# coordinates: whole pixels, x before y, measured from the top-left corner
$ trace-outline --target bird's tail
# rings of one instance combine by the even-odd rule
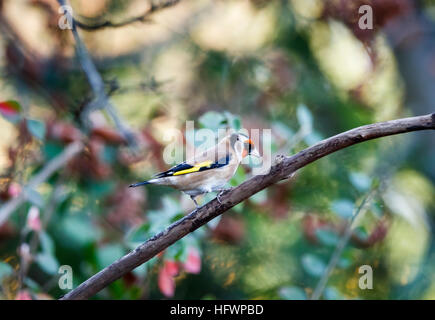
[[[132,184],[128,187],[136,187],[148,184],[151,184],[151,182],[147,181],[142,181],[144,182],[134,183],[136,184]]]

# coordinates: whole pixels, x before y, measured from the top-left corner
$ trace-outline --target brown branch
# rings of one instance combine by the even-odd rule
[[[71,30],[73,34],[76,44],[76,53],[81,65],[82,69],[86,76],[92,90],[94,96],[92,101],[91,101],[85,106],[81,116],[85,125],[87,124],[90,113],[99,109],[104,109],[107,113],[114,123],[117,129],[127,142],[129,146],[134,150],[137,146],[135,137],[133,133],[124,122],[119,115],[116,108],[106,94],[102,77],[98,71],[85,45],[81,39],[76,27],[76,23],[73,21]],[[58,0],[59,5],[64,6],[67,4],[66,0]],[[69,15],[68,11],[66,14]]]
[[[116,28],[125,26],[137,22],[148,22],[151,15],[158,11],[175,5],[181,1],[179,0],[169,0],[165,1],[161,1],[157,4],[151,3],[150,8],[143,13],[142,15],[130,18],[120,22],[112,22],[108,20],[100,21],[92,23],[88,23],[74,19],[76,26],[82,29],[89,31],[94,31],[99,29],[108,28]],[[86,18],[87,21],[92,19]]]
[[[110,284],[135,268],[144,263],[177,241],[226,211],[260,191],[282,180],[286,179],[297,170],[327,155],[355,144],[365,141],[386,136],[415,131],[435,129],[435,113],[427,115],[395,120],[362,126],[337,135],[322,141],[290,157],[282,157],[279,162],[272,166],[268,175],[255,176],[236,187],[220,195],[221,204],[215,199],[169,226],[163,231],[154,236],[129,253],[96,274],[65,295],[62,299],[88,299]]]

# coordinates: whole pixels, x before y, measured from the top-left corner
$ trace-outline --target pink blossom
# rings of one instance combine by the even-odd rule
[[[38,208],[34,206],[32,206],[29,211],[28,213],[27,220],[27,225],[31,230],[36,231],[41,231],[42,227],[41,221],[40,218],[40,212]]]
[[[15,297],[15,300],[32,300],[32,298],[30,294],[27,290],[23,290],[19,291]]]
[[[169,298],[169,297],[173,297],[173,296],[175,292],[175,282],[174,277],[178,272],[178,265],[175,261],[166,260],[163,266],[160,270],[158,278],[158,284],[159,288],[163,295],[164,295]]]
[[[169,274],[172,276],[176,276],[178,274],[179,270],[179,266],[177,262],[169,260],[166,260],[164,266]]]
[[[14,198],[20,194],[21,190],[21,186],[18,184],[14,182],[10,184],[8,190],[8,195],[12,198]]]
[[[200,255],[197,249],[193,247],[188,248],[188,256],[186,261],[184,264],[184,268],[187,273],[198,274],[201,270],[201,260]]]

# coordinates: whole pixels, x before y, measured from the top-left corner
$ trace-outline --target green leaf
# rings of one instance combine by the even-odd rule
[[[25,285],[33,291],[40,291],[40,285],[36,282],[30,278],[29,277],[25,277],[24,281]]]
[[[241,129],[241,119],[237,116],[236,116],[231,113],[225,110],[224,115],[226,118],[226,122],[229,128],[231,128],[237,131]]]
[[[297,111],[296,113],[298,121],[300,125],[300,127],[304,129],[304,131],[309,132],[312,130],[313,118],[311,113],[307,107],[302,104],[297,107]]]
[[[207,226],[211,229],[215,229],[219,223],[222,217],[222,215],[219,215],[219,216],[213,219],[207,223]]]
[[[232,210],[239,213],[243,213],[244,209],[244,205],[245,203],[243,202],[241,203],[240,203],[233,207]]]
[[[383,211],[382,206],[381,204],[377,202],[373,202],[371,206],[371,211],[379,218],[383,216]]]
[[[209,111],[204,114],[198,119],[199,123],[202,127],[214,130],[216,130],[221,127],[222,123],[226,120],[224,116],[220,113],[213,111]]]
[[[102,151],[100,157],[101,155],[101,158],[105,163],[113,165],[117,160],[117,154],[118,150],[114,146],[106,145]]]
[[[14,124],[18,123],[21,118],[20,113],[22,109],[20,105],[17,101],[11,100],[10,101],[0,102],[0,114],[8,121]]]
[[[323,273],[326,268],[326,264],[318,257],[312,254],[306,254],[302,256],[302,265],[305,271],[312,276],[316,277],[320,277]]]
[[[243,167],[239,166],[237,170],[236,171],[235,175],[231,178],[230,183],[231,186],[236,186],[240,184],[246,180],[246,173]]]
[[[339,236],[334,232],[330,230],[320,229],[318,229],[315,231],[317,239],[323,244],[327,246],[334,246],[338,243],[339,239]]]
[[[174,215],[170,220],[171,225],[172,223],[181,219],[186,215],[183,213],[179,213],[175,215]]]
[[[171,246],[166,249],[165,254],[165,258],[171,260],[178,261],[182,261],[187,259],[187,248],[186,241],[183,241],[183,238],[182,240],[177,242]]]
[[[32,119],[27,119],[26,124],[27,122],[27,127],[30,133],[35,137],[40,140],[42,140],[45,138],[46,128],[44,123],[40,121]]]
[[[306,143],[310,146],[315,144],[323,140],[323,137],[318,133],[314,131],[313,131],[304,137],[305,144]]]
[[[327,287],[326,289],[325,287],[324,293],[323,295],[325,299],[330,300],[340,300],[344,299],[344,298],[337,289],[336,289],[332,287]]]
[[[42,249],[43,252],[46,253],[50,254],[54,254],[54,243],[52,239],[49,235],[49,234],[44,231],[42,231],[39,236],[40,236],[40,241]]]
[[[141,277],[145,277],[150,269],[151,271],[153,267],[159,260],[159,258],[155,256],[156,257],[151,258],[148,262],[139,266],[132,271],[136,276]]]
[[[37,191],[26,187],[24,190],[26,197],[32,204],[40,208],[42,208],[44,205],[44,200],[41,194]]]
[[[49,141],[45,143],[44,143],[42,149],[43,147],[43,152],[48,161],[49,160],[55,157],[60,154],[63,150],[64,148],[61,144],[56,142]]]
[[[163,204],[160,210],[152,210],[148,212],[148,216],[150,224],[150,233],[153,234],[162,230],[168,226],[175,218],[180,217],[179,214],[182,213],[181,207],[180,207],[178,202],[166,195],[163,199]]]
[[[279,296],[284,299],[289,300],[306,300],[307,298],[305,291],[301,288],[293,286],[288,286],[290,287],[284,287],[279,290]]]
[[[148,267],[148,263],[144,264],[143,264],[137,267],[132,271],[136,276],[141,277],[145,277],[147,275]]]
[[[97,255],[97,260],[100,268],[103,268],[111,264],[115,261],[122,257],[125,253],[125,251],[123,247],[119,244],[108,244],[98,248]]]
[[[294,136],[294,131],[282,122],[277,121],[273,123],[272,128],[273,132],[275,132],[280,137],[289,139]]]
[[[71,247],[80,247],[96,241],[99,237],[101,233],[100,233],[99,229],[96,229],[89,219],[85,217],[69,216],[64,218],[59,226],[59,230],[62,230],[62,235],[65,239],[64,244]]]
[[[363,240],[367,240],[369,236],[369,235],[367,231],[363,226],[358,226],[360,227],[355,228],[353,232],[357,237]]]
[[[255,194],[249,198],[250,201],[256,204],[260,204],[266,202],[267,200],[267,190],[265,189]]]
[[[115,185],[112,181],[90,181],[89,186],[88,184],[89,190],[92,194],[94,196],[97,198],[101,198],[108,194],[113,190]]]
[[[339,259],[337,266],[340,268],[344,269],[349,267],[351,264],[351,260],[347,258],[343,257],[344,258]]]
[[[348,218],[352,217],[355,208],[354,203],[353,201],[346,199],[344,199],[334,200],[331,206],[331,210],[343,218]]]
[[[52,254],[46,253],[38,253],[35,260],[42,270],[49,274],[54,274],[58,272],[59,264],[57,260]]]
[[[2,114],[7,113],[18,113],[22,110],[21,106],[17,101],[13,100],[9,100],[9,101],[0,102],[0,111]]]
[[[181,209],[178,203],[173,199],[169,197],[164,197],[163,200],[162,214],[170,220],[172,220],[177,214],[181,213]]]
[[[150,229],[150,225],[149,223],[145,223],[129,232],[129,233],[126,238],[128,242],[139,243],[137,244],[144,242],[149,238],[150,234],[149,233]]]
[[[372,179],[367,175],[365,173],[359,172],[350,172],[349,177],[350,181],[355,188],[360,192],[367,191],[370,187],[372,183]]]
[[[2,262],[0,262],[0,284],[4,277],[6,277],[12,274],[13,273],[13,269],[9,264]]]

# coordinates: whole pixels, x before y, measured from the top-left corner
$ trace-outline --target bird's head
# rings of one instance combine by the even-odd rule
[[[260,155],[251,139],[247,136],[243,134],[239,133],[233,133],[230,137],[231,146],[235,151],[238,155],[240,159],[251,155],[259,158],[261,156]]]

